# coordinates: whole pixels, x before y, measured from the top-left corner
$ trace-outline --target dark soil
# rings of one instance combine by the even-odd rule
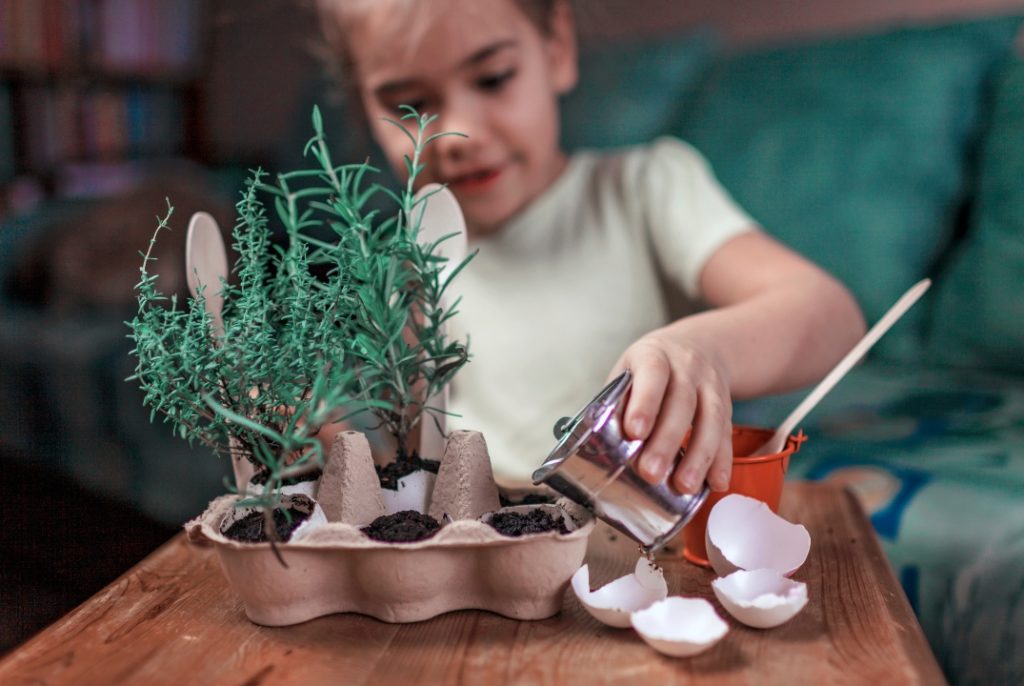
[[[411,455],[399,455],[396,460],[383,467],[374,465],[382,488],[386,489],[398,491],[398,480],[418,470],[422,470],[437,474],[440,466],[440,461],[421,458],[415,452]]]
[[[553,531],[557,531],[562,534],[570,533],[563,519],[555,517],[548,511],[539,508],[524,512],[496,512],[489,521],[490,526],[503,535],[513,537],[517,537],[525,535]]]
[[[224,532],[224,536],[230,539],[242,542],[256,543],[268,541],[264,529],[265,521],[263,512],[255,511],[236,521]],[[279,508],[273,512],[273,519],[278,541],[286,541],[290,538],[294,530],[306,519],[310,516],[309,512],[293,508],[288,510],[289,520],[285,515],[284,511]]]
[[[361,529],[369,538],[379,541],[385,542],[406,543],[424,540],[434,535],[440,528],[438,521],[432,517],[413,510],[406,510],[379,517],[368,526]]]
[[[501,507],[505,507],[522,505],[543,504],[553,504],[555,499],[542,493],[528,493],[519,498],[510,497],[502,493],[499,493],[499,500]]]
[[[289,479],[285,479],[281,484],[287,486],[305,482],[318,480],[322,475],[322,469],[317,468],[308,472]],[[257,485],[265,485],[270,473],[266,470],[261,470],[256,472],[250,480],[250,483]]]

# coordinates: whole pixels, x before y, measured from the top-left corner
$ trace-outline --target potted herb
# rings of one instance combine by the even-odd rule
[[[356,611],[389,621],[416,621],[455,609],[480,608],[523,619],[544,618],[557,612],[570,577],[582,561],[593,519],[585,510],[564,501],[548,507],[565,528],[513,538],[500,533],[480,519],[501,506],[482,435],[476,432],[454,432],[440,456],[436,487],[402,519],[376,520],[390,515],[365,434],[343,431],[327,447],[319,437],[325,426],[358,413],[370,412],[395,439],[397,463],[415,463],[416,428],[444,416],[445,409],[430,403],[469,358],[466,343],[448,340],[443,327],[459,303],[445,300],[445,289],[469,258],[447,269],[438,247],[445,238],[420,241],[420,219],[432,193],[413,194],[413,179],[422,169],[420,157],[432,119],[409,111],[395,126],[411,123],[408,185],[398,191],[364,183],[374,171],[368,164],[335,165],[328,151],[318,111],[313,112],[314,135],[305,149],[316,165],[273,177],[254,171],[239,201],[234,240],[238,258],[232,280],[219,285],[224,304],[221,329],[205,308],[205,290],[183,305],[156,291],[151,252],[145,252],[138,289],[139,311],[130,324],[137,363],[134,376],[154,414],[160,412],[180,437],[233,457],[237,490],[213,501],[205,513],[185,526],[191,539],[213,542],[228,578],[253,622],[270,625],[291,624],[333,612]],[[312,475],[316,486],[303,494],[287,493],[289,482]],[[368,209],[373,196],[394,202],[391,215]],[[274,244],[272,220],[284,228],[284,243]],[[168,223],[171,209],[160,221],[153,242]],[[394,526],[411,534],[387,535]]]
[[[421,456],[415,448],[418,430],[428,421],[440,426],[446,409],[430,405],[429,399],[437,398],[469,358],[468,343],[448,339],[445,324],[456,312],[458,302],[445,297],[450,283],[474,256],[468,255],[450,265],[441,248],[465,226],[445,227],[451,232],[425,239],[420,233],[426,207],[435,194],[448,192],[440,187],[415,195],[414,183],[423,168],[420,160],[423,149],[439,137],[462,134],[442,132],[428,136],[427,129],[435,119],[407,108],[401,120],[391,122],[408,136],[412,152],[406,159],[408,180],[400,192],[378,187],[360,195],[358,184],[363,170],[353,178],[353,190],[348,194],[332,192],[329,202],[313,202],[311,206],[327,213],[332,237],[326,242],[310,235],[307,224],[298,227],[300,237],[314,247],[313,262],[346,265],[354,299],[348,323],[351,360],[360,371],[355,380],[362,397],[378,401],[367,405],[377,420],[377,427],[390,435],[397,450],[393,460],[376,468],[389,514],[412,509],[425,514],[441,454]],[[391,199],[398,211],[378,223],[359,210],[375,190]],[[316,135],[308,147],[326,171],[331,163],[318,118],[314,116]]]
[[[237,475],[255,474],[262,487],[238,501],[237,507],[263,513],[264,525],[247,528],[259,540],[281,540],[280,530],[290,530],[294,518],[313,514],[309,507],[288,507],[282,489],[286,482],[309,474],[324,465],[323,449],[315,434],[344,407],[358,413],[374,403],[364,393],[371,382],[347,360],[348,310],[338,304],[352,301],[352,284],[339,273],[319,283],[311,274],[310,250],[290,231],[286,249],[271,249],[269,220],[257,193],[268,188],[261,171],[254,172],[237,206],[238,221],[234,231],[237,281],[220,284],[225,307],[222,333],[205,307],[205,290],[183,305],[155,289],[156,273],[151,273],[153,245],[173,214],[172,206],[160,221],[143,259],[138,290],[138,315],[129,323],[137,364],[132,379],[138,382],[153,416],[159,412],[181,438],[233,457]],[[285,222],[292,226],[299,220],[286,209]],[[288,176],[282,176],[278,184],[287,188]],[[275,517],[285,519],[284,527],[274,524]],[[245,493],[245,479],[237,486]]]

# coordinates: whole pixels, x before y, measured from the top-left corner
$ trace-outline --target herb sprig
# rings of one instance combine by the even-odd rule
[[[279,506],[282,482],[323,464],[325,454],[316,434],[325,425],[369,410],[396,439],[400,455],[408,453],[413,430],[424,416],[439,417],[440,410],[425,405],[469,359],[468,342],[447,339],[441,325],[457,313],[458,301],[447,305],[441,297],[451,280],[473,258],[470,254],[442,280],[445,258],[438,254],[439,241],[424,246],[418,239],[424,204],[430,197],[415,197],[414,181],[422,171],[423,148],[447,133],[425,134],[435,118],[408,109],[399,121],[390,121],[408,135],[414,152],[406,158],[408,181],[399,192],[366,181],[377,170],[368,163],[337,165],[332,161],[318,108],[312,114],[314,134],[304,149],[316,164],[270,178],[263,170],[252,171],[239,200],[232,244],[238,256],[233,279],[219,285],[224,302],[222,337],[216,334],[201,290],[183,304],[157,290],[153,246],[174,215],[170,200],[143,257],[137,290],[138,312],[129,325],[136,365],[131,379],[139,383],[153,420],[159,412],[178,436],[221,453],[241,456],[267,475],[263,491],[238,502],[263,508],[267,515]],[[368,208],[378,192],[394,203],[390,217]],[[273,243],[268,206],[285,230],[283,246]]]

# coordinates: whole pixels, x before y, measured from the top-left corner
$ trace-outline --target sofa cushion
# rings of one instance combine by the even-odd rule
[[[649,142],[668,130],[681,105],[690,99],[713,63],[717,42],[710,30],[699,30],[644,40],[596,44],[580,49],[580,78],[577,87],[564,98],[561,111],[562,141],[569,150],[584,148],[606,148]]]
[[[928,354],[935,362],[1024,372],[1024,300],[1021,296],[1021,287],[1024,282],[1024,59],[1007,63],[995,90],[993,112],[982,149],[977,199],[967,238],[957,253],[946,276],[940,283]]]
[[[913,283],[925,276],[952,238],[957,211],[963,200],[971,149],[983,116],[983,95],[988,77],[1007,53],[1020,18],[1003,18],[938,27],[909,29],[738,54],[722,62],[681,124],[679,131],[710,159],[719,177],[736,198],[767,230],[843,279],[859,299],[870,322],[875,320]],[[916,308],[878,347],[887,356],[902,359],[918,352],[925,308]]]

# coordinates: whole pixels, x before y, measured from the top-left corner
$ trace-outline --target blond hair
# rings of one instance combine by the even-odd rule
[[[351,20],[376,0],[315,0],[317,13],[325,45],[320,54],[330,73],[341,83],[351,84],[353,60],[345,28]],[[425,12],[436,11],[437,3],[426,0],[400,0],[408,11],[395,13],[395,29],[402,34],[406,45],[413,46],[420,40],[420,29],[429,23],[421,20]],[[543,35],[551,35],[552,17],[555,7],[566,0],[512,0],[519,9]]]

